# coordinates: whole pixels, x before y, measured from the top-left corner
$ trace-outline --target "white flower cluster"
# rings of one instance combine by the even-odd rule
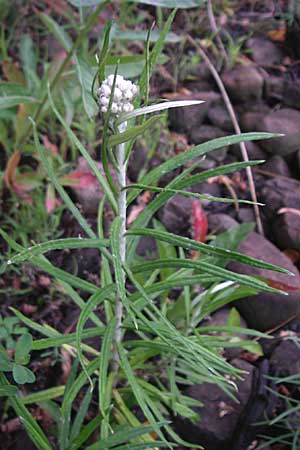
[[[113,96],[113,101],[111,107],[111,112],[115,114],[132,111],[134,108],[131,102],[138,92],[138,87],[133,83],[129,80],[125,80],[123,76],[117,75],[115,85]],[[100,108],[103,113],[107,112],[114,80],[114,75],[109,75],[102,83],[100,87],[97,91],[97,96],[98,94]]]

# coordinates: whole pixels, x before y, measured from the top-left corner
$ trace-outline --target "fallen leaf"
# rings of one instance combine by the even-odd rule
[[[91,172],[82,170],[76,170],[60,178],[59,182],[60,181],[62,185],[66,186],[70,186],[80,188],[84,188],[93,185],[97,183],[97,179],[96,178]]]

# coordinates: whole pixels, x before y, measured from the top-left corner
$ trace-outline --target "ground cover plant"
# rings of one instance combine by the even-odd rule
[[[66,304],[73,302],[77,319],[67,331],[30,317],[31,308],[12,307],[1,325],[0,370],[0,391],[7,417],[18,417],[37,449],[142,449],[195,447],[195,443],[185,441],[173,426],[174,418],[179,416],[192,421],[198,420],[197,408],[202,403],[184,394],[185,386],[198,383],[210,383],[219,387],[232,399],[236,396],[238,381],[246,374],[227,362],[221,352],[226,348],[240,347],[256,354],[263,352],[255,338],[267,337],[258,331],[247,329],[248,339],[238,337],[245,333],[236,310],[232,310],[226,326],[203,326],[202,321],[213,312],[235,300],[250,296],[260,291],[279,293],[281,286],[273,286],[263,279],[230,271],[226,266],[229,261],[236,261],[259,268],[290,274],[288,270],[237,252],[238,245],[253,228],[253,224],[243,224],[206,242],[205,217],[201,205],[203,201],[252,205],[248,199],[227,198],[192,192],[191,187],[209,179],[260,164],[261,160],[227,163],[198,172],[194,170],[206,156],[225,146],[279,137],[272,133],[259,132],[228,135],[199,144],[172,155],[152,169],[146,164],[135,182],[128,182],[127,167],[136,139],[144,137],[149,146],[157,144],[156,130],[167,125],[167,110],[201,105],[201,99],[175,100],[155,99],[150,96],[151,77],[157,64],[164,60],[163,48],[165,41],[177,39],[169,30],[177,11],[172,9],[158,31],[149,26],[145,32],[143,51],[138,55],[122,56],[122,33],[119,41],[116,24],[105,20],[97,40],[89,34],[92,25],[111,2],[79,2],[71,0],[62,23],[44,11],[36,12],[45,33],[52,35],[64,50],[62,58],[38,65],[33,42],[27,33],[20,44],[22,67],[18,68],[8,59],[5,65],[8,81],[1,83],[2,141],[8,160],[2,179],[11,192],[13,204],[18,198],[21,212],[12,208],[12,217],[6,217],[0,230],[5,246],[5,254],[1,256],[1,274],[13,279],[20,276],[24,267],[49,289],[48,297],[37,300],[45,304],[59,294]],[[174,194],[193,198],[194,228],[193,239],[168,231],[155,214]],[[97,203],[97,218],[91,223],[67,189],[71,186],[83,191],[96,180],[102,191]],[[39,387],[39,370],[45,357],[53,362],[60,361],[65,371],[64,383],[43,389]],[[76,267],[76,251],[91,248],[100,260],[97,278],[69,269]],[[77,223],[77,236],[65,237],[58,225],[68,217]],[[149,237],[156,241],[154,252],[143,257],[137,252],[139,241]],[[192,7],[202,5],[196,0],[181,2],[160,0],[156,5],[171,7]],[[142,192],[149,194],[148,203],[126,223]],[[64,252],[73,265],[61,266],[54,263],[59,252]],[[49,427],[38,417],[31,405],[38,405],[48,418]],[[79,155],[90,171],[73,169]],[[72,8],[77,6],[82,28],[77,30]],[[27,290],[16,283],[12,293],[21,297]],[[165,186],[159,184],[160,177],[172,174]],[[29,215],[34,215],[39,225],[30,227]]]

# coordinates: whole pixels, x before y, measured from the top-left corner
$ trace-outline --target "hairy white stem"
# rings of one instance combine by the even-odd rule
[[[125,160],[125,144],[123,143],[117,147],[116,155],[116,159],[118,167],[118,214],[122,220],[119,239],[120,252],[119,256],[122,263],[125,263],[126,259],[126,240],[125,236],[126,230],[126,190],[121,189],[126,186],[126,175],[127,163]],[[123,315],[123,305],[121,299],[117,296],[115,306],[115,316],[117,320],[114,339],[115,345],[113,357],[113,370],[116,374],[118,370],[119,364],[119,357],[116,344],[120,343],[122,338],[121,328]],[[119,125],[118,129],[121,134],[127,127],[127,122],[124,122]],[[122,275],[124,286],[125,284],[125,273],[122,269]]]

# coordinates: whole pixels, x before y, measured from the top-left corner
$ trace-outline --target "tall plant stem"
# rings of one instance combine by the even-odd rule
[[[85,25],[80,32],[77,38],[68,52],[64,60],[58,70],[55,76],[51,82],[49,87],[51,91],[55,86],[60,79],[64,71],[72,57],[74,53],[77,49],[81,43],[86,33],[97,18],[100,12],[109,2],[109,0],[106,0],[105,2],[98,6],[87,20]],[[35,122],[38,123],[42,110],[46,103],[48,97],[48,93],[46,88],[45,93],[40,102],[32,117]],[[28,136],[32,129],[31,123],[29,123],[20,137],[16,144],[17,148],[21,148],[24,143],[25,143]]]
[[[120,230],[119,245],[120,252],[119,257],[122,264],[126,262],[126,239],[125,235],[126,231],[126,190],[122,188],[126,187],[126,174],[127,162],[125,159],[125,144],[123,143],[117,146],[116,160],[118,167],[118,214],[122,221]],[[123,314],[123,305],[120,297],[117,296],[115,306],[115,317],[117,321],[115,330],[114,343],[113,365],[112,369],[115,374],[117,373],[119,366],[119,358],[117,344],[121,342],[122,336],[121,330]],[[120,133],[126,130],[127,126],[127,122],[124,122],[119,125],[118,129]],[[126,281],[125,271],[122,268],[122,275],[124,286]],[[115,384],[117,380],[115,379]]]

